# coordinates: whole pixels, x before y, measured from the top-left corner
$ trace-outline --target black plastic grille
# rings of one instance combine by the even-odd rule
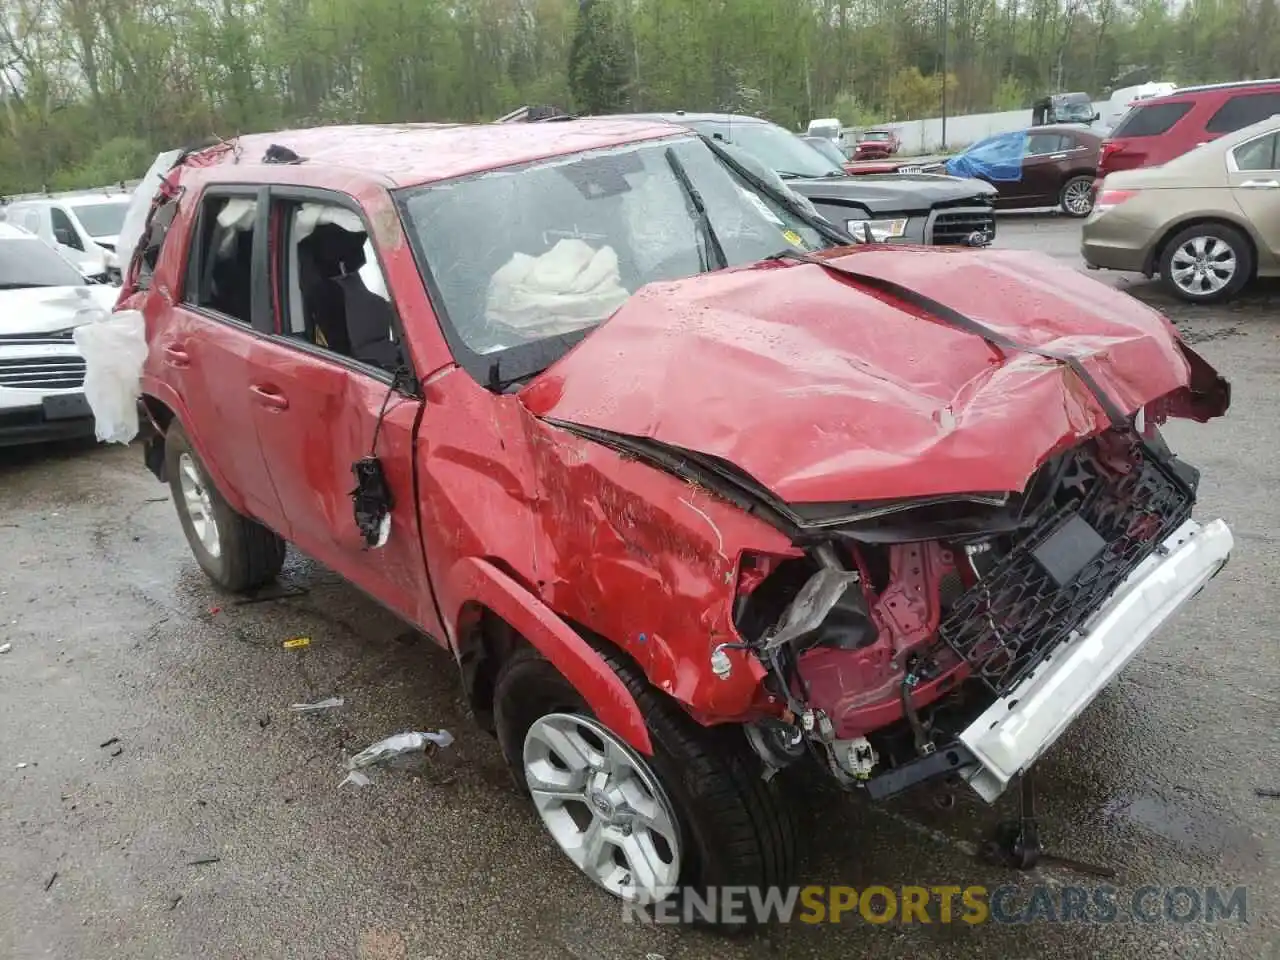
[[[996,228],[995,214],[991,208],[970,209],[939,212],[934,219],[931,232],[931,243],[938,245],[963,245],[969,236],[976,232],[985,232],[994,236]]]
[[[12,358],[0,358],[0,386],[38,390],[68,389],[82,387],[86,371],[85,361],[79,356],[65,355],[52,357]]]
[[[69,343],[73,341],[73,332],[70,328],[65,330],[41,333],[30,333],[0,334],[0,344],[15,343],[25,345],[44,345]]]
[[[939,637],[971,665],[974,674],[998,695],[1005,695],[1027,677],[1045,657],[1084,623],[1124,579],[1191,515],[1195,497],[1143,451],[1125,472],[1104,464],[1092,446],[1075,451],[1061,478],[1053,512],[1004,556],[990,573],[962,595],[939,628]],[[1031,553],[1075,513],[1088,522],[1106,542],[1106,548],[1065,587],[1059,587]]]

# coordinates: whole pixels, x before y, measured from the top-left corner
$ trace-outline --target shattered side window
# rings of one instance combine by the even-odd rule
[[[148,289],[174,219],[178,210],[178,195],[161,202],[148,223],[142,241],[141,260],[136,285],[137,289]]]
[[[205,198],[199,241],[199,273],[195,289],[187,292],[191,302],[247,324],[251,324],[252,286],[252,257],[254,234],[257,217],[257,202],[254,198],[209,196]]]
[[[285,310],[277,328],[287,336],[307,341],[328,351],[393,373],[405,362],[396,334],[395,313],[373,245],[362,220],[355,212],[342,206],[281,200],[277,208],[286,225],[282,303]]]

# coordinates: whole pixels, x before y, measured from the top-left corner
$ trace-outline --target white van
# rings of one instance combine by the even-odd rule
[[[39,237],[77,266],[86,277],[106,278],[118,283],[120,275],[120,264],[116,254],[117,239],[132,196],[126,192],[93,192],[14,200],[4,207],[5,221]]]
[[[810,121],[807,129],[806,136],[819,137],[833,141],[843,152],[845,148],[843,126],[840,120],[836,118],[824,118]]]

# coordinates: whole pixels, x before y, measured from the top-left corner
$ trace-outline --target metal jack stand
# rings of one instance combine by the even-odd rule
[[[1028,870],[1035,867],[1044,851],[1040,842],[1035,806],[1035,785],[1031,771],[1026,771],[1019,777],[1019,814],[1017,819],[1003,821],[997,826],[994,837],[983,846],[984,857],[992,862],[1015,869]]]
[[[993,838],[984,844],[981,850],[983,858],[994,864],[1020,870],[1031,870],[1042,860],[1058,864],[1078,872],[1113,880],[1117,875],[1114,870],[1045,852],[1041,843],[1035,805],[1035,784],[1031,771],[1026,771],[1019,777],[1019,814],[1017,819],[1003,821],[997,827]]]

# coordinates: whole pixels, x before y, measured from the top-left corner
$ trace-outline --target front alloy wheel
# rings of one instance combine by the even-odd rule
[[[659,902],[677,886],[681,870],[679,833],[669,798],[644,759],[595,720],[578,714],[557,713],[543,716],[534,722],[526,736],[523,754],[526,783],[543,822],[561,849],[580,870],[610,893],[628,900]]]
[[[688,888],[704,893],[722,886],[782,886],[790,883],[797,841],[795,810],[778,777],[763,779],[761,763],[737,726],[702,727],[663,692],[653,687],[634,663],[600,641],[595,650],[623,683],[643,717],[651,739],[653,755],[642,755],[595,717],[571,682],[533,648],[523,645],[503,661],[493,686],[494,728],[517,785],[530,795],[540,819],[572,863],[604,890],[640,904],[663,902]]]

